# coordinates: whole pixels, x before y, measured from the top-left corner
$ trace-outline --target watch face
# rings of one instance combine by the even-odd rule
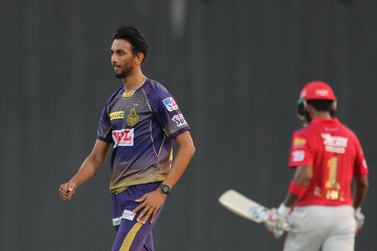
[[[170,190],[168,186],[163,184],[162,184],[160,188],[161,188],[162,192],[166,194],[169,194],[169,190]]]

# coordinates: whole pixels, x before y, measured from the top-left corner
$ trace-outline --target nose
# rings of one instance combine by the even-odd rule
[[[118,63],[118,61],[115,55],[113,55],[115,54],[111,55],[111,63],[114,65]]]

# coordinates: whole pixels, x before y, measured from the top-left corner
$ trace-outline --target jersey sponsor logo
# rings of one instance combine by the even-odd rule
[[[137,115],[136,110],[136,108],[132,107],[134,108],[130,108],[130,113],[127,117],[127,125],[131,127],[135,126],[136,124],[139,120],[139,115]]]
[[[125,115],[125,112],[123,111],[115,111],[117,112],[112,112],[109,114],[110,120],[121,119],[123,119]]]
[[[294,147],[300,147],[305,145],[306,143],[306,139],[304,138],[300,138],[298,137],[294,139],[293,143]]]
[[[345,153],[348,142],[348,138],[339,136],[333,136],[328,133],[324,133],[320,135],[323,139],[323,143],[327,152],[335,153],[339,153],[343,154]]]
[[[183,114],[179,113],[181,114],[178,114],[174,116],[173,115],[172,121],[174,121],[176,123],[177,127],[180,127],[187,124],[187,123],[184,118]]]
[[[293,162],[298,162],[304,160],[305,156],[305,151],[303,150],[296,150],[292,152],[292,158]]]
[[[177,104],[174,99],[175,98],[170,97],[163,99],[163,103],[169,112],[171,112],[175,110],[179,109]]]
[[[114,144],[114,148],[118,147],[119,146],[133,146],[134,142],[134,128],[130,128],[132,129],[128,129],[116,130],[112,131],[112,137],[115,143]]]

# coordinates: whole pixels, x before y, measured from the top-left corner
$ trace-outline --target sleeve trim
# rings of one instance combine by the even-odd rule
[[[179,135],[186,131],[189,131],[190,129],[190,127],[185,127],[181,129],[170,135],[169,134],[169,138],[174,138],[174,139]]]
[[[109,144],[113,143],[112,140],[110,140],[100,136],[97,136],[97,139],[107,143],[111,143]]]

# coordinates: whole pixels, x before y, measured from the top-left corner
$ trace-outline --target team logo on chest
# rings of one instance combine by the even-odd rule
[[[139,115],[137,115],[136,111],[136,107],[135,109],[134,107],[130,109],[130,113],[127,117],[127,125],[131,127],[135,126],[136,124],[139,120]]]
[[[119,146],[133,146],[134,142],[134,128],[130,128],[132,129],[113,130],[112,133],[112,137],[114,141],[114,148],[118,147]]]

